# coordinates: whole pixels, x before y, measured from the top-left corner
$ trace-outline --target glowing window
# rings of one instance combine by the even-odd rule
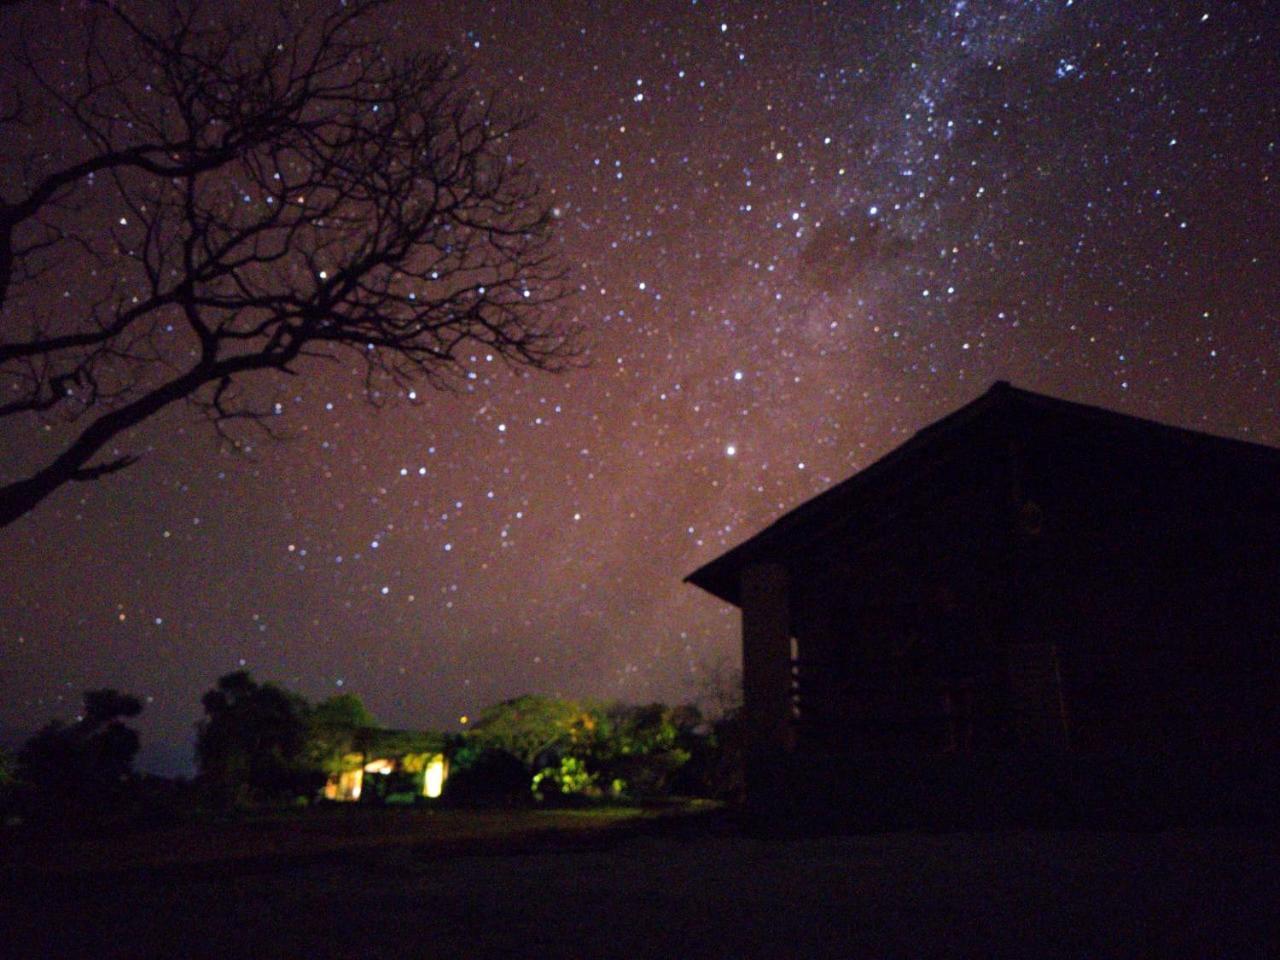
[[[445,759],[443,755],[437,754],[429,760],[424,770],[423,794],[430,798],[437,798],[441,796],[445,777]]]

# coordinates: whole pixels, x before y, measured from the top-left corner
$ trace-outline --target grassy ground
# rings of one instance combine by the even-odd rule
[[[176,825],[88,839],[47,833],[0,835],[0,870],[12,876],[28,875],[74,877],[95,874],[138,874],[147,872],[235,871],[258,865],[281,865],[301,860],[330,859],[408,848],[445,853],[512,851],[551,845],[576,847],[626,827],[633,828],[657,818],[658,811],[629,807],[602,807],[562,810],[462,810],[328,805],[309,810],[285,811],[227,821]]]
[[[0,843],[0,954],[15,957],[342,957],[361,958],[608,957],[1275,957],[1275,910],[1280,901],[1280,830],[1223,829],[1143,834],[1027,831],[766,840],[742,835],[723,816],[659,817],[645,811],[615,809],[583,812],[481,812],[394,810],[334,810],[236,823],[168,828],[91,843],[7,836]]]

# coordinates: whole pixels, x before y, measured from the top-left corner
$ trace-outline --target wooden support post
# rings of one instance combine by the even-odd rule
[[[780,564],[760,563],[746,566],[741,573],[744,717],[747,740],[745,755],[748,802],[758,809],[775,808],[783,799],[786,757],[794,747],[794,729],[792,711],[792,652],[790,618],[790,588],[788,570]]]

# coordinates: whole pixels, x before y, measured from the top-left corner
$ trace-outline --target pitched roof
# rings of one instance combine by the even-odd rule
[[[447,742],[447,734],[438,731],[422,730],[401,730],[376,727],[363,727],[356,730],[355,745],[366,753],[388,756],[415,753],[430,753],[443,751]]]
[[[1251,461],[1280,470],[1280,449],[1177,427],[1094,406],[1072,402],[1017,388],[1006,381],[996,381],[984,394],[950,414],[918,431],[907,441],[851,477],[793,509],[763,530],[691,573],[685,580],[728,602],[738,605],[738,572],[747,563],[777,555],[816,535],[913,470],[923,459],[964,445],[984,422],[997,415],[1011,413],[1031,421],[1062,418],[1081,427],[1124,439],[1160,442],[1220,458]]]

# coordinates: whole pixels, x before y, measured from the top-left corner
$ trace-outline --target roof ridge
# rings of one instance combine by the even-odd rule
[[[929,450],[959,428],[1000,407],[1060,415],[1167,441],[1213,447],[1236,454],[1261,459],[1280,467],[1280,449],[1268,445],[1177,426],[1102,407],[1069,400],[1015,386],[1008,380],[995,380],[982,394],[942,417],[916,430],[909,438],[862,469],[795,506],[752,535],[689,574],[683,579],[724,598],[724,591],[711,589],[745,553],[753,552],[797,528],[809,524],[819,524],[830,505],[853,496],[907,462]]]

